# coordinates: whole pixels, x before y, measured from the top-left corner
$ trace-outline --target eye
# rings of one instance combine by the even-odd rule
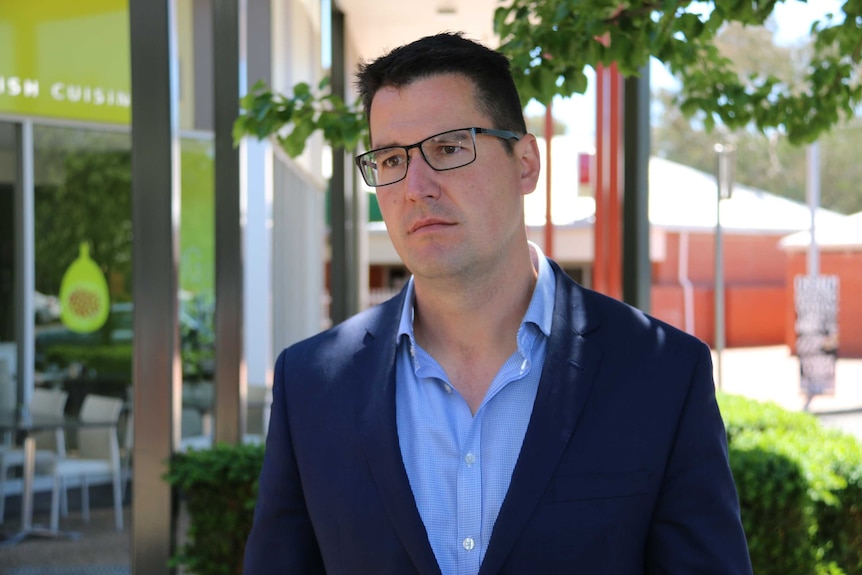
[[[387,170],[396,169],[406,163],[407,159],[402,150],[398,149],[393,149],[391,150],[384,150],[375,154],[374,161],[378,170]]]
[[[445,139],[447,140],[439,141],[429,142],[430,145],[425,148],[426,155],[429,155],[439,160],[446,160],[464,154],[468,149],[468,145],[469,141],[461,141],[450,138]]]
[[[405,160],[404,156],[394,155],[384,159],[381,163],[381,165],[386,168],[394,168],[400,166]]]
[[[463,146],[453,144],[444,145],[438,146],[438,155],[451,155],[456,154],[463,150]]]
[[[457,163],[463,161],[462,159],[472,155],[472,139],[469,131],[457,130],[439,135],[427,141],[423,147],[426,157],[430,157],[432,162],[438,163],[437,167],[452,168],[453,162]]]

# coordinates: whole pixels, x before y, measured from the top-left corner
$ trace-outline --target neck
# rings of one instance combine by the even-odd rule
[[[526,255],[513,265],[503,266],[494,274],[485,273],[480,277],[474,277],[461,282],[432,282],[415,277],[414,332],[419,343],[433,355],[455,349],[468,349],[478,353],[500,351],[508,355],[515,348],[517,331],[530,302],[537,278],[537,272],[528,250]]]

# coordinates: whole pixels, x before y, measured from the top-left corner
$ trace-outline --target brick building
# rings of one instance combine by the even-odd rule
[[[652,263],[651,313],[713,345],[715,335],[716,215],[718,205],[715,176],[655,156],[650,162],[650,259]],[[784,344],[793,328],[793,318],[788,315],[788,305],[792,306],[792,283],[787,254],[778,244],[787,236],[810,227],[810,211],[806,205],[759,190],[737,184],[730,199],[720,201],[725,301],[725,344],[730,347]],[[543,248],[577,281],[590,287],[593,255],[594,202],[585,189],[578,190],[577,162],[556,162],[552,196],[554,228],[552,249]],[[371,304],[385,298],[408,277],[388,239],[383,222],[372,222],[369,226],[369,283],[372,293]],[[544,247],[545,183],[541,181],[538,191],[526,198],[526,216],[529,238]],[[821,208],[817,213],[817,225],[821,230],[834,228],[849,217]],[[862,335],[845,332],[847,337],[854,337],[862,346]],[[862,247],[857,247],[857,262],[862,263]],[[563,144],[566,156],[573,154]],[[828,261],[824,253],[824,270]]]

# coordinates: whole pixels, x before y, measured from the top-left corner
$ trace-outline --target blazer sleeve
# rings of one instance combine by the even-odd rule
[[[285,391],[285,379],[288,375],[286,363],[286,352],[282,352],[275,366],[272,406],[264,462],[259,481],[259,492],[254,514],[253,526],[247,541],[244,556],[244,575],[259,575],[293,573],[311,575],[325,573],[322,558],[306,504],[301,480],[292,445]]]
[[[715,397],[711,358],[707,346],[700,344],[701,351],[692,375],[684,408],[681,413],[671,453],[658,499],[647,546],[646,572],[652,574],[712,573],[719,574],[751,574],[752,568],[739,512],[739,502],[728,459],[727,436]]]

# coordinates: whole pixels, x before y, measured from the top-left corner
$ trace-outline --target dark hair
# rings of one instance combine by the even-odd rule
[[[461,74],[473,83],[479,109],[490,118],[495,129],[510,130],[520,134],[527,133],[521,102],[511,74],[509,60],[503,55],[483,45],[463,37],[461,33],[443,33],[432,36],[428,36],[397,48],[370,63],[361,65],[356,74],[356,84],[366,115],[370,119],[370,110],[373,97],[383,87],[401,88],[417,80],[443,74]]]

